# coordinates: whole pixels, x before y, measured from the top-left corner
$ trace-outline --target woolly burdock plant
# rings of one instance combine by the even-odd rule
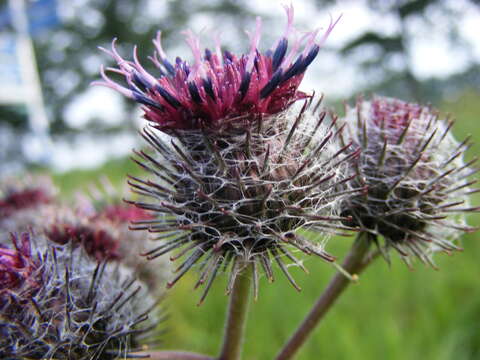
[[[0,248],[0,358],[11,359],[114,359],[128,356],[131,348],[137,346],[139,337],[149,327],[141,325],[146,321],[153,302],[130,273],[121,267],[93,262],[84,252],[82,248],[74,249],[70,246],[57,246],[42,237],[24,233],[20,236],[12,235],[13,248]]]
[[[124,61],[112,46],[110,53],[117,61],[119,69],[109,69],[125,76],[127,88],[114,83],[102,73],[105,82],[99,84],[113,88],[144,105],[145,116],[153,126],[171,136],[170,141],[152,129],[145,129],[143,136],[155,153],[139,151],[136,161],[154,177],[147,180],[131,177],[132,189],[146,199],[131,202],[158,215],[156,219],[136,222],[132,229],[143,229],[159,234],[160,245],[145,254],[151,259],[178,249],[172,260],[183,258],[170,287],[197,263],[201,274],[196,285],[206,284],[201,303],[218,273],[230,267],[230,279],[227,286],[227,293],[231,292],[238,274],[251,265],[255,297],[257,297],[259,268],[263,268],[268,279],[273,280],[272,262],[276,262],[295,288],[300,289],[287,270],[286,259],[303,267],[289,249],[298,249],[307,254],[314,254],[331,263],[335,258],[325,251],[321,240],[313,241],[305,239],[296,231],[302,228],[325,232],[344,229],[335,213],[338,202],[346,193],[338,191],[338,187],[349,180],[345,174],[349,160],[356,156],[355,152],[344,154],[349,146],[338,147],[339,131],[333,131],[334,125],[325,119],[325,112],[317,111],[320,103],[312,104],[312,96],[297,90],[304,73],[335,24],[331,23],[320,42],[316,42],[317,31],[299,37],[288,50],[288,37],[295,33],[292,7],[286,7],[288,20],[285,34],[270,51],[263,53],[258,49],[261,23],[258,18],[256,29],[252,35],[249,53],[238,57],[217,47],[215,53],[207,50],[202,58],[198,40],[189,32],[186,39],[194,55],[193,66],[178,58],[173,66],[166,58],[158,38],[154,42],[157,50],[152,59],[160,70],[158,78],[146,73],[134,53],[134,62]],[[306,99],[302,107],[292,104],[301,99]]]
[[[460,248],[452,242],[463,232],[475,230],[465,224],[465,213],[480,210],[469,205],[469,196],[474,190],[469,187],[476,182],[468,178],[478,171],[471,168],[475,160],[466,163],[463,159],[464,152],[469,147],[468,139],[460,143],[455,140],[450,131],[454,121],[439,120],[438,113],[428,107],[384,97],[375,97],[370,101],[359,99],[355,107],[347,108],[345,122],[347,126],[346,133],[352,138],[355,148],[362,150],[356,170],[360,175],[355,186],[367,185],[368,192],[347,198],[342,205],[343,216],[351,216],[353,220],[343,222],[349,226],[355,226],[371,234],[370,238],[377,241],[377,236],[382,236],[385,240],[385,246],[379,246],[388,261],[388,252],[383,250],[394,247],[408,264],[412,255],[433,265],[431,253],[440,250],[449,253]]]

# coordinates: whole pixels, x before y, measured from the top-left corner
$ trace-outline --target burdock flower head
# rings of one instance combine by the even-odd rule
[[[19,236],[13,235],[13,248],[0,248],[0,358],[5,359],[114,359],[127,356],[132,347],[139,346],[137,336],[146,330],[147,313],[154,303],[129,271],[120,266],[114,266],[93,262],[80,247],[73,250],[71,246],[59,246],[51,243],[43,237],[25,233]]]
[[[410,255],[414,255],[425,262],[432,263],[431,252],[438,250],[442,250],[448,253],[459,248],[451,242],[463,231],[474,230],[466,225],[464,213],[479,210],[469,206],[469,194],[473,192],[469,187],[476,181],[469,181],[468,177],[477,171],[470,168],[473,162],[464,163],[463,153],[469,147],[468,139],[459,144],[449,132],[453,123],[438,119],[438,114],[430,108],[389,98],[375,97],[370,101],[358,100],[355,108],[347,108],[346,119],[347,129],[356,147],[362,150],[356,170],[360,175],[356,181],[368,186],[368,192],[348,198],[342,205],[343,215],[352,217],[352,221],[346,221],[346,225],[357,226],[370,233],[373,240],[382,235],[386,242],[386,248],[395,248],[408,263]]]
[[[247,54],[239,56],[222,50],[218,38],[214,52],[206,48],[203,55],[199,40],[189,31],[185,32],[186,40],[192,51],[194,60],[192,65],[178,57],[174,63],[169,61],[162,47],[159,33],[153,42],[156,50],[151,58],[158,71],[157,77],[148,73],[138,61],[136,47],[133,53],[133,61],[126,61],[118,54],[113,41],[111,50],[104,50],[116,60],[118,67],[106,69],[125,77],[126,85],[121,85],[113,81],[101,70],[103,80],[95,83],[109,87],[144,105],[145,117],[158,128],[167,132],[180,129],[192,129],[197,130],[202,128],[215,129],[226,127],[232,123],[256,120],[261,115],[278,113],[297,100],[305,98],[306,94],[297,90],[305,71],[318,54],[320,47],[336,24],[332,22],[320,40],[316,41],[318,30],[299,36],[293,25],[294,9],[290,7],[285,7],[288,19],[284,35],[271,49],[264,53],[259,50],[261,31],[261,21],[258,17],[255,30],[250,35],[250,47]],[[288,45],[290,36],[295,38],[290,49]]]
[[[253,270],[255,296],[258,274],[261,267],[269,280],[273,280],[272,262],[276,262],[296,289],[300,289],[288,272],[285,259],[302,266],[289,249],[296,248],[307,254],[315,254],[328,261],[335,258],[324,251],[323,242],[304,239],[297,231],[301,228],[325,231],[343,229],[335,213],[339,199],[347,193],[339,190],[341,184],[348,181],[346,168],[349,160],[357,153],[344,154],[349,146],[338,147],[339,133],[324,112],[317,111],[320,102],[313,104],[311,96],[299,91],[298,87],[307,67],[316,56],[321,44],[333,28],[332,22],[320,41],[316,42],[316,32],[306,34],[296,39],[288,50],[288,37],[294,34],[292,6],[286,9],[288,19],[285,34],[270,51],[263,53],[258,49],[260,34],[260,19],[251,38],[249,53],[238,57],[217,47],[214,53],[207,50],[201,57],[199,42],[189,33],[186,39],[193,51],[195,63],[191,66],[179,58],[172,66],[167,60],[157,39],[153,61],[161,70],[158,79],[146,74],[134,55],[135,62],[125,62],[113,48],[111,54],[118,60],[119,72],[125,76],[129,87],[121,87],[105,77],[103,83],[144,104],[146,116],[156,127],[173,136],[176,140],[167,141],[149,128],[142,134],[156,153],[138,152],[136,161],[152,175],[153,179],[131,178],[130,183],[135,192],[146,198],[132,202],[139,207],[153,212],[157,218],[135,222],[134,229],[143,229],[159,234],[160,245],[145,254],[151,259],[178,249],[170,260],[184,258],[169,286],[174,284],[193,266],[198,265],[201,273],[196,286],[206,284],[202,302],[218,273],[230,268],[230,279],[227,286],[227,294],[231,291],[237,275],[247,267]],[[291,104],[306,98],[302,107]]]

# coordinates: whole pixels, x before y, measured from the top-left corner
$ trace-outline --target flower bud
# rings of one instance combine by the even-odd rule
[[[438,114],[430,108],[389,98],[375,97],[370,101],[358,100],[355,108],[348,108],[345,120],[347,133],[351,138],[356,148],[362,150],[356,170],[360,175],[355,186],[367,185],[368,191],[349,198],[342,204],[343,215],[352,217],[351,221],[344,222],[350,226],[356,226],[370,233],[373,239],[381,235],[385,240],[387,248],[394,247],[408,262],[408,256],[413,255],[425,262],[433,263],[430,254],[438,249],[448,253],[459,248],[452,242],[464,231],[475,230],[465,225],[465,213],[479,210],[469,205],[470,187],[473,182],[467,178],[477,171],[471,169],[472,162],[464,163],[463,153],[469,147],[468,140],[458,143],[449,132],[454,122],[447,122],[438,118]]]

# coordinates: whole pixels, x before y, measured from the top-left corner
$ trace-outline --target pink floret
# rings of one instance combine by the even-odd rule
[[[123,86],[110,79],[102,67],[101,72],[103,80],[94,84],[107,86],[144,105],[145,118],[153,123],[159,129],[165,131],[181,129],[217,129],[222,128],[235,121],[253,121],[263,115],[275,114],[284,110],[294,102],[309,96],[298,89],[307,68],[316,57],[321,46],[338,21],[332,21],[319,42],[315,41],[318,30],[304,35],[294,41],[292,48],[288,51],[289,36],[295,35],[296,31],[293,26],[293,6],[285,7],[288,19],[284,36],[277,41],[273,48],[264,53],[259,52],[261,32],[261,19],[257,19],[255,31],[250,35],[250,48],[247,54],[237,56],[227,51],[221,52],[217,41],[216,52],[205,49],[203,56],[199,40],[190,31],[186,32],[186,41],[192,50],[194,61],[192,65],[178,57],[173,65],[167,58],[160,41],[160,31],[153,42],[156,49],[154,56],[150,58],[159,71],[159,76],[150,75],[138,61],[136,47],[133,55],[134,61],[126,61],[118,54],[113,41],[111,50],[102,49],[114,58],[118,67],[106,70],[122,75],[127,83]]]

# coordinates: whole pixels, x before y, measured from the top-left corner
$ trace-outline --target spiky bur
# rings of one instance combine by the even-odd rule
[[[364,231],[371,233],[374,240],[381,235],[385,240],[385,246],[379,246],[388,261],[388,252],[384,249],[395,248],[406,262],[410,262],[411,254],[433,265],[431,253],[440,250],[448,253],[459,249],[453,242],[462,232],[475,230],[465,224],[465,214],[480,209],[469,205],[469,195],[476,191],[470,187],[477,181],[468,178],[478,171],[471,168],[476,159],[466,163],[463,159],[464,152],[470,146],[468,138],[459,144],[449,132],[454,122],[438,119],[438,113],[428,107],[384,97],[374,97],[371,101],[359,100],[354,108],[347,108],[345,121],[347,133],[352,139],[356,148],[362,150],[356,170],[360,175],[355,186],[368,186],[368,193],[350,197],[342,205],[342,215],[352,217],[352,221],[344,221],[346,225],[359,227]]]
[[[0,279],[0,358],[5,359],[86,359],[115,359],[127,357],[131,349],[137,345],[142,336],[154,323],[153,319],[148,321],[148,314],[154,303],[131,273],[122,267],[93,262],[80,248],[54,245],[44,238],[24,233],[19,238],[13,234],[13,247],[0,249],[0,267],[2,271]]]
[[[130,183],[135,192],[145,197],[145,201],[134,201],[134,205],[158,214],[156,219],[136,222],[132,229],[144,229],[157,234],[161,245],[144,254],[151,259],[176,250],[171,260],[183,259],[169,287],[173,285],[193,267],[198,265],[200,276],[195,287],[205,284],[205,290],[199,302],[203,301],[218,273],[229,268],[230,274],[226,293],[231,291],[237,275],[244,263],[253,267],[255,297],[259,270],[263,269],[269,280],[273,281],[272,263],[276,262],[295,288],[300,289],[288,271],[286,263],[291,262],[304,267],[291,251],[297,249],[309,255],[314,254],[329,262],[335,259],[324,250],[322,241],[305,239],[297,231],[302,228],[316,230],[324,234],[345,229],[338,221],[347,219],[335,215],[339,201],[345,196],[359,190],[339,191],[340,186],[352,179],[346,175],[349,162],[358,152],[345,153],[349,146],[338,147],[339,131],[334,130],[334,124],[325,119],[325,113],[317,111],[310,99],[300,110],[295,107],[222,134],[199,130],[178,131],[176,140],[166,144],[154,130],[145,130],[143,136],[153,149],[155,154],[140,151],[135,161],[154,176],[149,181],[131,177]]]
[[[186,41],[192,50],[194,61],[192,65],[178,57],[172,65],[161,46],[160,31],[154,41],[156,51],[151,59],[157,70],[157,75],[149,74],[138,61],[136,47],[133,52],[133,62],[124,60],[116,50],[114,39],[111,50],[102,49],[116,60],[118,68],[106,68],[110,71],[119,74],[125,78],[126,85],[117,84],[107,76],[102,68],[101,73],[104,80],[94,83],[109,87],[134,100],[143,105],[146,119],[152,122],[156,128],[169,133],[181,129],[190,129],[227,127],[232,123],[250,121],[257,115],[278,113],[297,100],[305,98],[306,94],[297,90],[305,71],[317,55],[320,48],[337,22],[331,22],[320,41],[316,42],[317,31],[299,35],[293,25],[293,6],[285,7],[288,21],[284,35],[271,49],[264,53],[258,49],[261,35],[261,20],[257,18],[256,28],[250,35],[250,48],[248,53],[239,57],[227,51],[222,52],[218,38],[214,52],[206,49],[202,57],[199,40],[190,31],[186,32]],[[290,37],[295,37],[292,47],[288,48]]]

